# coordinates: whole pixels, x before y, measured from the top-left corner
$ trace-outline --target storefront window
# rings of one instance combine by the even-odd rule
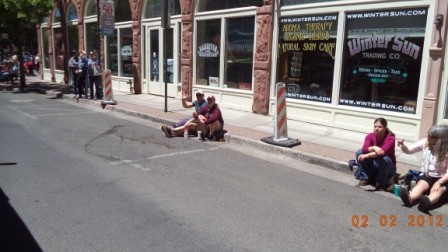
[[[286,97],[290,98],[330,103],[332,94],[337,29],[338,17],[337,13],[324,15],[289,17],[280,18],[280,34],[278,44],[277,75],[277,82],[284,82],[287,86],[287,90]]]
[[[55,69],[58,70],[64,70],[65,67],[64,64],[65,50],[63,42],[63,35],[62,28],[55,28],[53,29],[54,47],[54,53],[56,65]]]
[[[43,64],[43,68],[45,69],[49,69],[50,67],[49,51],[48,36],[48,28],[42,28],[42,43],[43,55],[41,56],[41,60]],[[46,24],[42,24],[42,26],[46,26]]]
[[[85,8],[86,9],[86,13],[85,16],[94,16],[98,15],[97,3],[95,2],[98,0],[89,0]]]
[[[144,15],[144,18],[156,18],[161,17],[162,7],[162,1],[164,0],[147,0],[146,3]],[[181,13],[180,1],[176,0],[174,1],[169,1],[172,5],[170,9],[171,11],[171,15],[180,15]]]
[[[74,50],[78,50],[78,26],[76,25],[68,25],[67,28],[67,32],[68,44],[69,52],[71,52]]]
[[[68,9],[67,21],[73,21],[78,19],[76,7],[72,4],[71,3]]]
[[[132,28],[126,28],[120,30],[120,44],[121,50],[120,48],[121,58],[121,72],[123,77],[133,77],[133,70],[132,55],[133,49],[132,47],[133,43]]]
[[[340,0],[280,0],[280,6],[296,5],[312,3],[324,2],[337,1],[342,1]]]
[[[251,6],[255,6],[259,7],[263,6],[263,0],[202,0],[198,1],[198,8],[199,12],[203,12],[210,11],[220,10],[236,8],[241,8]]]
[[[110,69],[113,76],[117,76],[119,75],[118,68],[118,54],[117,29],[115,29],[114,36],[110,36],[106,37],[107,39],[108,63],[108,69]]]
[[[150,39],[151,61],[151,80],[155,82],[158,81],[159,77],[159,65],[160,67],[159,60],[159,31],[157,30],[150,30],[150,35],[149,33]]]
[[[166,45],[168,49],[166,52],[167,52],[167,57],[166,55],[167,61],[167,74],[165,75],[168,79],[167,78],[166,82],[172,84],[174,80],[173,78],[174,76],[174,69],[175,71],[174,62],[174,55],[173,50],[174,52],[173,41],[173,29],[168,29],[166,30],[167,34],[167,38]],[[164,81],[165,83],[165,79],[164,77]]]
[[[198,85],[206,85],[213,86],[217,87],[219,83],[220,52],[221,44],[221,20],[208,20],[204,21],[197,21],[197,47],[198,45],[197,54],[198,54],[196,62],[196,81]]]
[[[78,50],[78,33],[77,14],[76,9],[74,5],[72,4],[71,3],[68,9],[67,22],[67,35],[69,52],[71,52],[74,50]]]
[[[402,112],[415,114],[421,68],[427,13],[427,8],[412,8],[395,10],[360,12],[346,14],[346,34],[344,44],[344,63],[339,104],[344,105]]]
[[[116,23],[130,21],[132,20],[132,15],[130,7],[130,4],[128,0],[115,0],[115,21]]]
[[[60,12],[58,8],[55,8],[53,14],[54,14],[53,18],[52,23],[59,23],[61,20]]]
[[[242,18],[233,18],[227,20],[226,51],[224,63],[225,65],[225,75],[224,88],[236,88],[250,90],[252,89],[253,56],[254,34],[254,29],[255,21],[254,17],[244,17]],[[212,80],[209,80],[210,84],[213,84]]]
[[[90,52],[91,51],[97,51],[98,47],[98,37],[97,26],[97,22],[90,22],[92,23],[87,23],[85,24],[86,40],[86,53]]]

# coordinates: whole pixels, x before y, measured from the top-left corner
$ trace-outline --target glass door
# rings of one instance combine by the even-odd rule
[[[175,66],[175,50],[173,42],[173,29],[167,29],[167,38],[166,45],[164,43],[164,38],[163,34],[164,30],[159,27],[155,28],[148,28],[147,37],[148,41],[147,68],[147,74],[146,74],[149,85],[148,93],[158,95],[165,95],[165,80],[167,81],[168,93],[169,98],[177,95],[177,85],[173,85],[175,78],[175,74],[174,70]],[[167,61],[166,74],[164,74],[165,69],[164,64],[164,46],[166,46],[167,57]]]

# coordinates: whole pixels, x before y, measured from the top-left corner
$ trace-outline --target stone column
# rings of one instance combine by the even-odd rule
[[[83,9],[84,11],[86,1],[77,0],[76,5],[77,12],[78,16],[78,51],[84,50],[85,52],[84,43],[84,20]]]
[[[445,42],[447,26],[448,1],[442,0],[437,0],[435,4],[435,15],[440,14],[444,15],[442,24],[433,24],[434,28],[431,35],[431,44],[429,48],[429,52],[430,58],[428,64],[428,69],[425,88],[420,127],[419,138],[426,137],[428,129],[437,122],[437,118],[438,106],[444,106],[443,101],[439,101],[439,95],[441,84],[443,69],[443,58],[445,51]],[[434,20],[429,20],[429,22],[434,22]],[[424,86],[424,83],[420,84]]]
[[[254,92],[252,109],[254,113],[264,114],[268,114],[269,110],[270,82],[271,71],[273,30],[274,6],[274,0],[263,0],[264,6],[257,8],[257,15],[256,19],[257,23],[256,40],[256,45],[254,65],[254,86],[253,88]]]
[[[133,65],[133,73],[134,81],[133,79],[134,93],[137,94],[141,94],[142,90],[141,85],[141,59],[142,61],[141,52],[141,18],[142,12],[141,12],[143,0],[130,0],[131,7],[132,13],[132,20],[133,42],[133,49],[132,59]]]
[[[54,72],[55,66],[53,55],[53,48],[52,43],[53,39],[52,28],[52,18],[47,19],[49,20],[47,24],[48,40],[48,54],[50,66],[51,81],[54,82],[56,81]],[[43,68],[43,63],[41,67]],[[41,60],[44,61],[44,59]],[[50,16],[51,18],[51,15]]]
[[[182,96],[187,95],[185,96],[192,97],[192,82],[193,46],[193,32],[194,4],[194,0],[180,0],[182,17],[182,44],[181,61],[182,83]]]
[[[42,39],[40,31],[40,24],[38,24],[36,25],[37,35],[37,41],[38,47],[37,56],[39,57],[39,61],[43,60],[42,59],[42,43],[41,39]],[[40,70],[39,68],[40,74],[40,79],[43,80],[44,78],[44,77],[42,69],[42,64],[40,64]]]

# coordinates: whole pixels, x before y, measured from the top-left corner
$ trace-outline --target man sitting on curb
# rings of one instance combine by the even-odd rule
[[[189,121],[183,126],[171,129],[169,126],[165,125],[162,126],[162,131],[164,131],[167,137],[177,136],[181,136],[184,132],[185,128],[192,129],[196,129],[201,132],[200,138],[204,142],[206,137],[211,141],[220,140],[215,138],[215,134],[223,132],[223,127],[224,123],[221,112],[218,106],[215,102],[215,96],[208,96],[207,98],[208,106],[201,109],[198,113],[194,112],[193,114],[193,118]],[[209,132],[206,134],[205,132]]]
[[[201,89],[196,92],[196,100],[193,102],[186,102],[187,96],[183,96],[182,100],[182,104],[184,108],[190,108],[195,107],[195,111],[192,116],[182,119],[178,122],[174,124],[172,130],[168,125],[164,125],[160,128],[166,133],[164,134],[168,137],[179,136],[183,136],[185,128],[189,128],[188,129],[190,133],[196,131],[197,125],[197,119],[193,117],[197,116],[196,115],[203,107],[207,107],[208,103],[204,98],[204,93]]]
[[[215,96],[207,96],[208,107],[203,108],[197,113],[198,125],[198,130],[201,131],[201,140],[205,142],[205,136],[206,138],[205,131],[209,132],[207,138],[212,141],[220,139],[215,139],[215,133],[223,131],[224,121],[222,117],[222,114],[218,106],[215,101]]]
[[[200,89],[196,91],[196,100],[193,102],[188,102],[187,100],[188,96],[184,95],[182,99],[182,106],[185,108],[190,108],[194,107],[196,113],[200,111],[203,107],[206,107],[208,103],[207,102],[204,98],[204,92]],[[181,120],[173,125],[173,128],[179,127],[184,125],[194,117],[190,116]]]

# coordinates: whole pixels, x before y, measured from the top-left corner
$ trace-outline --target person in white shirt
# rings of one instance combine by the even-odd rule
[[[423,151],[422,164],[421,171],[418,177],[417,184],[409,194],[405,187],[400,187],[399,195],[405,206],[412,207],[412,202],[413,202],[421,198],[418,208],[420,211],[425,212],[434,204],[438,202],[441,197],[447,190],[448,176],[448,162],[447,158],[448,150],[448,126],[442,125],[435,125],[430,128],[428,132],[427,138],[422,139],[409,147],[404,144],[404,140],[398,140],[397,144],[405,154],[411,154],[419,151]],[[424,194],[430,194],[427,196]]]

